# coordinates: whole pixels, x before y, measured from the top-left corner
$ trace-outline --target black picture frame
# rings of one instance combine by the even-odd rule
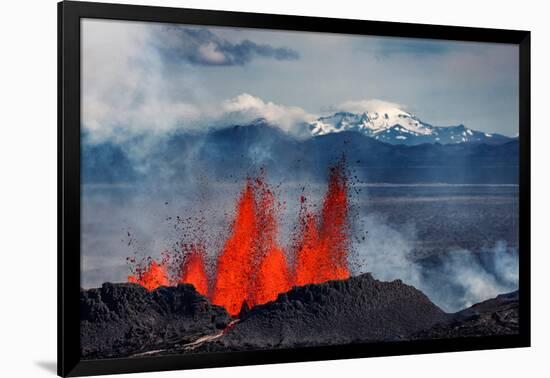
[[[530,31],[524,31],[339,19],[175,8],[64,1],[58,4],[58,375],[63,376],[76,376],[153,371],[338,359],[522,347],[530,347],[530,106]],[[90,360],[80,360],[79,325],[80,247],[80,22],[81,18],[91,18],[223,26],[384,36],[422,38],[516,44],[519,48],[519,121],[520,125],[519,250],[520,331],[518,335],[412,341],[275,350],[171,356]]]

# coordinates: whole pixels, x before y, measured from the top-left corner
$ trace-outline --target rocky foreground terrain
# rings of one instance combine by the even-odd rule
[[[242,311],[238,318],[231,318],[224,308],[211,304],[190,285],[180,285],[176,287],[162,287],[150,292],[136,284],[105,284],[99,289],[81,290],[81,357],[88,359],[151,355],[300,347],[368,342],[512,334],[518,332],[518,314],[519,300],[517,292],[502,295],[454,314],[445,313],[417,289],[400,281],[382,282],[375,279],[368,273],[345,280],[295,287],[272,302]]]
[[[422,339],[445,338],[479,336],[506,335],[517,334],[519,331],[519,293],[517,291],[500,295],[495,298],[479,303],[457,313],[451,315],[449,321],[437,324],[430,328],[413,335],[412,338]]]
[[[210,304],[208,300],[197,292],[192,285],[180,285],[176,287],[161,287],[151,292],[139,285],[130,283],[118,284],[106,283],[99,289],[81,290],[80,297],[80,312],[81,316],[80,327],[81,351],[82,357],[91,359],[98,358],[121,357],[142,353],[149,354],[157,350],[175,347],[180,343],[190,343],[207,334],[214,333],[227,327],[231,319],[224,308]]]

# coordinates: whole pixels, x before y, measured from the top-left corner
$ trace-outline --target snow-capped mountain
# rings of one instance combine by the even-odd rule
[[[438,126],[433,126],[422,121],[410,113],[397,109],[387,109],[382,112],[366,112],[359,114],[348,112],[338,112],[332,115],[319,118],[308,125],[313,136],[323,135],[345,131],[357,131],[375,139],[386,143],[414,145],[425,143],[433,143],[448,144],[468,142],[503,143],[512,139],[499,134],[490,134],[470,129],[462,125],[444,127]]]

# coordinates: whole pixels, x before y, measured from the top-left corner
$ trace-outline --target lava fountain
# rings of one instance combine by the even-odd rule
[[[206,273],[204,256],[206,252],[203,246],[195,244],[185,245],[183,259],[176,278],[169,279],[165,265],[152,260],[146,269],[138,269],[135,274],[128,277],[128,281],[138,283],[150,290],[163,285],[186,283],[192,284],[199,293],[209,297],[212,303],[224,307],[232,315],[238,315],[243,305],[250,307],[276,299],[279,293],[287,292],[293,285],[304,285],[348,278],[350,274],[347,259],[350,246],[348,185],[344,159],[329,169],[327,190],[324,196],[321,210],[316,213],[308,208],[307,199],[302,195],[297,229],[296,244],[292,246],[293,266],[289,266],[285,251],[278,241],[278,219],[281,206],[277,203],[273,189],[268,185],[263,171],[256,179],[248,178],[236,202],[235,217],[231,224],[229,234],[217,256],[215,273],[210,282]]]
[[[332,280],[345,279],[349,277],[349,272],[347,258],[348,251],[350,247],[350,238],[348,220],[348,196],[347,179],[343,160],[334,166],[330,167],[328,188],[324,198],[321,214],[314,214],[308,210],[306,198],[302,197],[299,218],[300,235],[295,254],[295,275],[294,280],[296,285],[303,285],[311,283],[320,283]]]
[[[178,283],[185,283],[192,284],[199,293],[205,296],[207,296],[209,292],[208,278],[206,273],[204,260],[205,252],[203,247],[199,245],[189,245],[181,266],[181,271],[179,277]]]
[[[243,303],[248,299],[254,273],[254,255],[257,232],[257,216],[253,181],[249,178],[237,204],[236,217],[231,228],[231,233],[218,257],[216,275],[211,296],[212,303],[223,306],[232,314],[238,314]]]
[[[150,260],[147,266],[136,269],[136,273],[128,276],[128,282],[137,283],[143,286],[148,290],[152,290],[160,286],[169,286],[169,280],[167,271],[166,267],[164,263],[159,263],[154,260]]]
[[[287,260],[283,248],[279,245],[277,240],[278,230],[277,215],[279,208],[276,203],[272,189],[266,183],[265,178],[262,174],[256,181],[257,210],[258,232],[255,245],[257,260],[257,265],[255,271],[254,283],[250,290],[251,294],[247,301],[249,307],[276,299],[277,295],[290,289],[291,285]]]

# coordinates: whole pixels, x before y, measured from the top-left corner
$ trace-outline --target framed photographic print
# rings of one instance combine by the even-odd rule
[[[76,2],[59,2],[59,275],[58,374],[73,376],[484,349],[523,347],[530,345],[530,37],[529,32],[474,28]]]

